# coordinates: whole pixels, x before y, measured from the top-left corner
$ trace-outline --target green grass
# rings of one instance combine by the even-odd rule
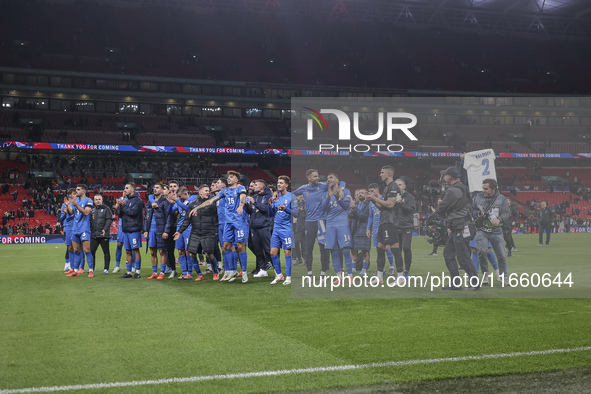
[[[60,244],[2,246],[0,250],[0,333],[0,389],[8,389],[213,375],[261,371],[530,351],[590,346],[591,303],[585,298],[467,298],[463,292],[461,298],[437,299],[422,298],[374,299],[338,298],[292,298],[290,286],[269,286],[271,278],[251,278],[248,284],[211,282],[211,276],[199,283],[173,280],[147,281],[149,258],[143,255],[143,279],[123,280],[112,274],[102,275],[102,253],[97,254],[98,266],[96,278],[65,278],[62,272],[64,246]],[[116,392],[259,392],[312,390],[472,377],[521,373],[591,366],[591,350],[573,353],[376,368],[357,370],[104,389],[95,391]],[[512,272],[535,272],[572,266],[576,270],[573,279],[585,288],[589,281],[587,234],[554,235],[550,247],[537,247],[537,236],[515,236],[519,250],[509,261]],[[419,274],[444,267],[442,255],[428,258],[431,248],[421,237],[413,240],[413,271]],[[478,295],[496,295],[497,289],[483,289]],[[301,274],[305,268],[298,266],[295,272]]]

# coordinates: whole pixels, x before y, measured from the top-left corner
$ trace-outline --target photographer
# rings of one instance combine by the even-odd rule
[[[369,202],[365,201],[366,189],[357,189],[355,192],[355,198],[350,204],[350,208],[348,213],[350,229],[353,240],[352,252],[352,259],[356,270],[360,271],[369,264],[369,251],[371,247],[371,238],[367,235],[366,230],[370,211],[369,210]]]
[[[460,170],[455,167],[450,167],[441,172],[444,182],[449,186],[443,199],[436,212],[446,217],[450,231],[450,235],[444,248],[444,256],[447,267],[452,278],[452,283],[448,286],[441,288],[444,290],[460,290],[462,286],[457,286],[459,275],[458,263],[467,274],[472,282],[473,277],[478,277],[475,268],[470,259],[469,240],[473,236],[468,225],[471,221],[470,206],[470,194],[468,188],[460,182]],[[469,286],[464,290],[478,290],[480,286]]]
[[[439,245],[437,242],[433,242],[433,249],[429,256],[436,256],[438,255],[437,252]],[[440,196],[437,201],[437,206],[442,203],[442,199]],[[435,213],[436,207],[431,207],[431,211]]]
[[[478,255],[479,264],[482,270],[484,278],[488,275],[487,258],[489,241],[492,246],[498,261],[499,272],[497,272],[497,277],[501,280],[500,276],[508,277],[507,265],[507,261],[505,253],[503,232],[502,228],[505,223],[511,223],[511,211],[507,203],[507,199],[498,191],[497,182],[493,179],[485,179],[482,184],[483,191],[475,193],[473,206],[479,217],[476,221],[477,233],[475,238]],[[484,284],[487,279],[483,279]]]
[[[538,226],[539,236],[539,242],[538,246],[543,246],[543,236],[544,230],[546,233],[546,241],[545,245],[547,246],[549,245],[551,230],[551,224],[554,219],[554,214],[545,201],[540,203],[540,208],[536,214],[538,219],[539,227]]]
[[[506,200],[510,210],[511,216],[510,220],[506,223],[503,223],[503,233],[506,245],[507,251],[508,249],[507,257],[511,257],[511,251],[517,251],[512,234],[513,226],[517,223],[519,215],[516,207],[512,204],[510,199],[508,197]]]

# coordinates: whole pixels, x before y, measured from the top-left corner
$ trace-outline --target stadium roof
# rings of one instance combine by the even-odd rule
[[[348,18],[352,20],[366,20],[386,22],[396,24],[422,26],[436,26],[459,29],[467,29],[484,33],[525,34],[558,38],[591,38],[591,1],[587,0],[102,0],[102,2],[130,6],[169,6],[208,10],[260,13],[274,13],[301,16],[311,16],[331,18]],[[56,2],[64,2],[64,0],[52,0]],[[94,2],[98,0],[85,0]]]
[[[410,4],[415,3],[430,6],[436,5],[439,7],[465,9],[473,9],[516,14],[542,14],[572,18],[579,18],[591,12],[591,2],[587,0],[433,0],[420,0],[398,1],[395,0],[394,3],[405,3]]]

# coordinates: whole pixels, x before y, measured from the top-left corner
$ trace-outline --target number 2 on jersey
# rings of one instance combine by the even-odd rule
[[[483,159],[481,164],[483,165],[481,166],[485,166],[485,168],[482,174],[482,176],[486,176],[490,175],[489,166],[489,159]]]

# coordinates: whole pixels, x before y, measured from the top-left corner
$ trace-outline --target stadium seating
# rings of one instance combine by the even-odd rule
[[[236,147],[281,147],[289,145],[289,132],[285,131],[280,122],[261,119],[201,118],[185,116],[175,116],[103,114],[32,110],[22,111],[14,109],[0,109],[0,126],[5,125],[2,133],[4,139],[25,142],[33,142],[103,144],[137,143],[141,145],[155,145],[209,147],[221,146],[216,139],[215,133],[219,133],[218,140],[225,141],[228,147],[230,136]],[[21,128],[16,118],[42,119],[43,123],[41,137],[33,139],[29,132]],[[117,128],[117,122],[136,124],[135,139],[129,142],[124,141],[122,132],[127,130]],[[220,127],[222,131],[208,131],[211,126]]]
[[[21,186],[11,186],[9,192],[10,193],[0,194],[0,219],[6,211],[16,210],[19,207],[22,211],[23,206],[22,201],[25,198],[31,200],[28,190]],[[54,230],[57,222],[55,215],[51,214],[47,214],[45,210],[35,207],[35,214],[34,218],[27,218],[23,217],[19,219],[17,218],[8,220],[7,224],[12,225],[26,222],[29,226],[50,223],[50,224]],[[12,193],[17,192],[17,202],[13,202],[14,198]],[[0,165],[7,162],[0,161]]]
[[[578,208],[580,211],[580,216],[589,216],[588,212],[591,207],[591,202],[580,200],[576,204],[570,198],[570,193],[554,192],[553,193],[547,192],[535,192],[519,192],[514,196],[510,197],[524,205],[528,201],[532,201],[534,200],[538,202],[546,201],[551,208],[554,204],[559,204],[566,201],[570,201],[570,207],[566,209],[566,213],[575,216],[574,210]],[[503,194],[509,196],[508,192]]]
[[[28,164],[20,161],[6,160],[0,160],[0,172],[1,172],[12,169],[17,170],[20,172],[26,172],[29,168]]]
[[[265,180],[268,183],[275,183],[276,179],[268,172],[256,166],[245,166],[237,168],[237,166],[213,166],[214,170],[218,172],[220,176],[224,175],[230,170],[237,170],[243,175],[247,176],[250,180],[261,179]]]
[[[590,80],[584,64],[588,64],[589,43],[585,41],[543,40],[535,38],[476,35],[437,28],[408,29],[385,22],[350,20],[320,20],[292,15],[267,16],[259,14],[192,12],[180,7],[117,7],[102,3],[82,2],[74,5],[54,3],[34,3],[35,12],[30,12],[29,2],[13,2],[0,17],[0,26],[11,26],[4,29],[4,42],[24,45],[0,45],[0,56],[5,66],[109,73],[279,83],[476,91],[514,91],[536,93],[582,92],[589,90]],[[306,28],[288,29],[284,27],[295,24]],[[11,23],[17,15],[20,23],[16,26]],[[223,26],[235,26],[230,31]],[[391,52],[384,48],[397,48]]]

